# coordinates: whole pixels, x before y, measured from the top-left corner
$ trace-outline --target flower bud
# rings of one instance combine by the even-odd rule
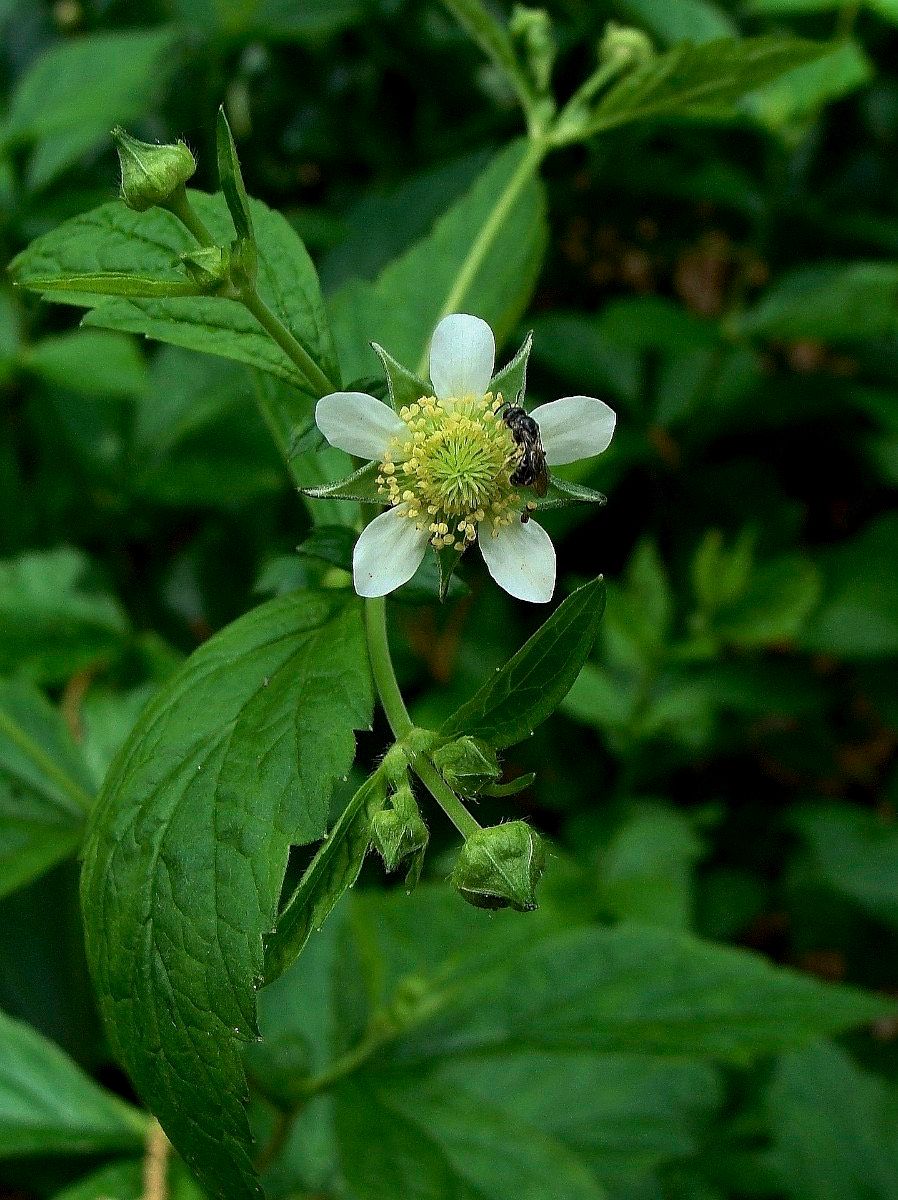
[[[545,10],[516,5],[513,10],[509,26],[512,37],[520,44],[529,67],[537,92],[543,94],[548,91],[557,49],[550,16]]]
[[[599,46],[599,59],[602,64],[617,63],[623,66],[639,67],[648,63],[656,54],[650,38],[642,31],[633,27],[619,25],[615,22],[609,22]]]
[[[126,205],[136,211],[143,211],[163,203],[192,177],[196,169],[195,159],[186,144],[180,140],[173,144],[151,144],[134,139],[119,126],[111,130],[121,165],[121,197]]]
[[[440,747],[432,756],[433,762],[449,786],[459,794],[470,797],[475,795],[485,786],[501,778],[501,771],[495,751],[486,743],[469,735],[465,735]]]
[[[462,848],[452,873],[451,881],[464,898],[475,907],[496,909],[510,906],[518,911],[530,911],[537,907],[535,891],[545,865],[545,850],[542,840],[525,821],[514,821],[483,829],[469,837]]]
[[[227,248],[219,246],[203,246],[184,253],[179,257],[186,271],[197,284],[212,291],[225,282],[228,278],[230,266],[230,255]]]
[[[420,876],[429,835],[427,828],[422,819],[410,787],[405,782],[391,796],[389,804],[374,815],[372,827],[372,839],[376,848],[383,858],[386,870],[391,873],[405,860],[409,860],[408,883],[414,887]]]

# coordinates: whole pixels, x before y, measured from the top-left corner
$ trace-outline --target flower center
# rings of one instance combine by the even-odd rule
[[[436,547],[453,547],[461,551],[476,538],[478,525],[485,521],[494,533],[515,519],[521,508],[520,497],[509,481],[520,456],[507,426],[499,414],[503,401],[489,393],[479,398],[471,397],[442,401],[428,395],[398,413],[407,426],[407,432],[393,437],[385,454],[378,477],[379,490],[398,511],[430,534],[430,542]]]

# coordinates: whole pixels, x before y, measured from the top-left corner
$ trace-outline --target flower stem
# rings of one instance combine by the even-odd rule
[[[335,390],[335,386],[289,329],[264,302],[253,283],[244,282],[236,291],[234,298],[244,305],[266,332],[284,352],[307,381],[315,394],[319,397]],[[166,207],[185,227],[201,246],[214,246],[216,241],[193,207],[183,185],[166,201]]]
[[[391,657],[386,621],[386,604],[383,596],[365,600],[365,618],[367,639],[372,672],[380,701],[397,742],[402,741],[415,729],[400,691]],[[479,831],[480,827],[439,773],[427,756],[419,753],[410,763],[412,769],[462,835],[466,838]]]

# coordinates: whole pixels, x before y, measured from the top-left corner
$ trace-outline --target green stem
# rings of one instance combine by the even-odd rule
[[[262,299],[254,286],[246,285],[239,290],[239,299],[267,333],[280,347],[307,380],[319,397],[335,391],[336,387],[301,344]]]
[[[378,597],[365,600],[366,633],[372,672],[380,701],[396,740],[403,741],[415,728],[400,691],[392,661],[387,630],[385,597]],[[479,831],[480,827],[426,756],[420,753],[410,763],[412,769],[462,835],[466,838]]]
[[[379,1049],[397,1035],[395,1030],[385,1022],[374,1025],[357,1045],[338,1058],[326,1069],[306,1082],[303,1087],[304,1097],[309,1099],[331,1088],[342,1079],[353,1073],[360,1067]]]
[[[191,204],[184,185],[180,185],[165,203],[165,207],[181,222],[199,244],[205,247],[214,246],[216,243],[214,238]]]
[[[245,284],[238,289],[234,298],[241,302],[299,370],[319,397],[335,390],[335,386],[320,368],[308,352],[284,324],[266,304],[253,284]],[[216,241],[193,207],[183,185],[171,195],[166,203],[167,209],[175,215],[201,246],[214,246]]]
[[[577,90],[570,98],[559,114],[553,126],[550,136],[553,143],[559,145],[580,138],[584,122],[579,119],[581,112],[598,91],[614,80],[629,64],[629,60],[624,57],[611,59],[599,67]]]
[[[372,672],[380,701],[395,738],[400,742],[411,732],[414,727],[399,688],[390,652],[386,620],[386,605],[384,596],[365,600],[365,616],[367,640]]]
[[[492,211],[475,238],[441,310],[438,319],[459,311],[475,279],[495,241],[510,210],[525,186],[536,173],[548,149],[547,144],[541,140],[531,142],[519,165],[498,197]],[[426,350],[417,368],[418,375],[423,375],[428,365],[428,354]]]

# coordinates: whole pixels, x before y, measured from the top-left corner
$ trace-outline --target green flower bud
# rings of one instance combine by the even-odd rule
[[[372,827],[372,839],[376,848],[383,858],[386,870],[392,873],[404,860],[409,860],[409,869],[406,882],[413,886],[418,882],[429,837],[427,828],[422,819],[410,787],[406,782],[394,792],[388,805],[374,815]]]
[[[649,37],[641,30],[631,27],[619,25],[615,22],[609,22],[599,46],[599,59],[602,64],[615,62],[626,66],[639,67],[645,65],[655,56],[655,50]]]
[[[545,866],[545,847],[539,835],[524,821],[513,821],[501,825],[482,829],[468,838],[461,851],[451,876],[452,883],[465,899],[476,907],[492,909],[511,907],[518,911],[530,911],[536,908],[536,888]]]
[[[432,756],[433,762],[449,786],[463,796],[474,796],[485,786],[501,778],[501,771],[495,751],[486,743],[473,737],[465,735],[440,747]]]
[[[204,246],[184,253],[179,257],[187,272],[196,283],[212,291],[225,282],[228,278],[230,266],[230,254],[227,248],[219,246]]]
[[[551,74],[557,52],[557,47],[549,14],[543,9],[537,9],[516,5],[513,10],[509,26],[511,35],[521,46],[537,91],[541,95],[547,92],[550,84]]]
[[[121,165],[121,197],[126,205],[136,211],[143,211],[163,203],[192,177],[196,169],[195,159],[186,144],[180,140],[174,144],[154,144],[138,141],[118,126],[111,130]]]

